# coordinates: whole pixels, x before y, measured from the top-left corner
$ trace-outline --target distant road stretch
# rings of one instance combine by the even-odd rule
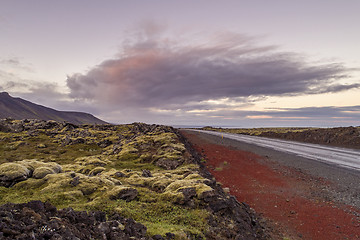
[[[320,161],[325,163],[334,164],[343,167],[350,168],[355,170],[360,171],[360,151],[358,150],[347,149],[343,148],[331,147],[321,145],[288,141],[262,137],[252,136],[237,134],[225,133],[209,131],[197,130],[192,131],[196,131],[231,139],[240,141],[245,142],[249,144],[254,144],[259,146],[273,149],[279,151],[293,154],[309,159]]]

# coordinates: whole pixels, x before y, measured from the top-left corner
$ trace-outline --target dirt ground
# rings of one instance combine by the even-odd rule
[[[209,170],[225,189],[229,188],[230,193],[236,197],[239,202],[245,202],[272,225],[274,230],[274,237],[279,232],[285,237],[292,239],[316,239],[320,240],[339,239],[360,239],[360,209],[359,204],[360,194],[360,174],[347,170],[339,169],[319,163],[256,147],[205,134],[182,130],[182,134],[189,140],[197,151],[203,155]]]

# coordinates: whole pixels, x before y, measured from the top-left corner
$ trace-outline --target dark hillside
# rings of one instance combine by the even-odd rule
[[[59,111],[50,108],[35,104],[29,101],[20,98],[16,98],[12,97],[6,92],[2,92],[0,95],[0,118],[11,118],[19,120],[22,119],[32,119],[47,120],[64,121],[76,124],[104,124],[107,123],[99,119],[88,113]]]

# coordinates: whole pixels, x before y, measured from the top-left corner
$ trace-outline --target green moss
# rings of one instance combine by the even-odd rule
[[[94,168],[94,166],[87,166],[83,167],[80,167],[76,168],[76,172],[81,173],[87,175],[91,174],[90,173]]]
[[[37,145],[37,148],[46,148],[47,146],[45,144],[41,143]]]
[[[138,159],[139,155],[136,153],[126,152],[122,152],[117,155],[117,159],[120,161],[136,161],[134,160]]]
[[[164,145],[162,144],[176,143],[177,141],[177,136],[173,133],[161,133],[161,134],[153,136],[152,140],[156,143],[159,144]]]
[[[101,173],[106,170],[104,167],[97,167],[95,168],[89,172],[90,177],[91,176],[94,176],[100,173]]]
[[[10,180],[15,179],[20,179],[24,180],[28,177],[30,177],[30,173],[32,172],[32,177],[35,178],[42,178],[49,174],[59,173],[62,169],[60,165],[56,163],[52,162],[45,163],[34,159],[30,160],[24,160],[19,162],[11,163],[5,163],[1,165],[0,166],[0,175],[4,176],[8,179]]]
[[[26,142],[22,141],[16,141],[9,143],[7,146],[8,150],[16,150],[21,146],[27,145],[26,144]]]
[[[164,191],[166,187],[174,181],[174,180],[171,179],[167,177],[157,177],[153,179],[150,179],[153,181],[149,181],[149,185],[152,189],[156,189],[160,191]]]
[[[79,187],[77,187],[82,193],[83,195],[88,196],[86,195],[90,195],[92,194],[98,190],[100,186],[99,185],[95,183],[90,183],[88,182],[84,183],[84,182],[80,184]]]
[[[68,201],[72,202],[76,201],[75,202],[82,198],[83,198],[84,195],[82,191],[78,190],[72,190],[74,191],[60,192],[55,195],[55,198],[61,199],[61,200],[66,202]],[[63,202],[62,204],[64,204]]]
[[[171,143],[167,144],[163,144],[161,147],[162,149],[166,149],[168,151],[177,151],[181,153],[185,152],[186,150],[185,146],[183,145],[185,144],[179,143]]]
[[[41,193],[55,193],[59,191],[63,191],[71,187],[70,182],[72,179],[72,178],[69,173],[61,173],[57,174],[52,174],[48,175],[43,178],[46,182],[45,183],[40,190]]]
[[[101,159],[101,156],[97,155],[92,155],[94,156],[90,156],[80,157],[76,159],[75,158],[75,163],[76,162],[81,165],[88,166],[86,165],[100,166],[102,167],[107,165],[109,162],[109,161]]]
[[[46,160],[51,156],[52,160],[61,163],[71,163],[75,158],[83,156],[87,156],[101,153],[102,149],[94,143],[95,144],[78,144],[66,146],[63,146],[61,142],[56,142],[55,139],[50,137],[43,133],[41,133],[37,136],[32,137],[23,132],[19,133],[13,133],[9,134],[0,132],[0,139],[7,139],[7,141],[1,140],[0,143],[0,163],[11,161],[20,161],[25,158],[29,159],[33,158]],[[46,145],[46,148],[37,148],[38,144],[42,144]],[[35,152],[34,149],[38,149]]]
[[[20,190],[24,189],[27,189],[31,191],[32,190],[38,188],[46,183],[46,180],[42,179],[40,179],[30,178],[25,181],[20,182],[16,184],[11,188]]]
[[[34,172],[36,177],[40,174],[41,179],[29,178],[9,188],[0,187],[0,204],[8,202],[22,203],[34,200],[49,201],[58,208],[71,207],[77,210],[100,210],[109,213],[116,211],[121,213],[126,217],[130,217],[147,226],[149,236],[171,232],[176,234],[176,239],[195,239],[197,235],[203,236],[207,228],[206,224],[209,213],[204,209],[189,208],[179,204],[184,202],[184,195],[180,190],[186,187],[195,187],[198,198],[213,190],[203,183],[204,179],[197,173],[199,168],[196,164],[188,165],[180,165],[176,170],[164,170],[154,164],[160,159],[168,159],[178,161],[182,163],[189,159],[189,154],[176,135],[168,132],[160,127],[150,132],[140,132],[136,130],[144,126],[140,124],[105,127],[99,126],[83,126],[73,130],[69,128],[47,129],[37,131],[34,137],[25,132],[17,133],[0,133],[0,163],[19,161],[14,164],[26,172],[22,167]],[[138,193],[136,198],[129,202],[122,200],[115,200],[121,191],[135,189]],[[83,138],[84,143],[67,145],[67,139]],[[106,148],[98,147],[98,143],[106,139],[114,143]],[[143,169],[150,170],[153,177],[142,177]],[[200,199],[194,199],[196,206],[200,206]],[[47,148],[36,148],[43,145]],[[58,174],[48,174],[54,172]]]
[[[29,176],[30,172],[30,170],[24,166],[20,164],[16,163],[5,163],[0,165],[0,176],[7,176],[5,177],[11,180],[11,179],[15,179]]]
[[[188,173],[197,172],[199,170],[199,166],[195,164],[185,164],[187,165],[183,165],[172,171],[173,175],[174,174],[182,175]]]
[[[176,204],[184,204],[185,200],[185,198],[182,192],[178,191],[179,192],[173,191],[164,191],[166,192],[162,193],[161,198],[163,201],[167,201]]]
[[[18,163],[20,164],[27,167],[29,170],[34,171],[39,168],[41,168],[43,167],[51,169],[53,172],[54,173],[58,173],[62,171],[62,166],[54,162],[43,162],[36,159],[27,159],[19,162]]]
[[[154,203],[158,201],[159,201],[159,194],[156,192],[147,188],[148,187],[136,187],[136,190],[137,188],[139,194],[138,195],[138,201],[144,203]]]
[[[156,156],[155,154],[153,158],[155,159],[155,160],[163,158],[173,160],[182,160],[182,154],[180,152],[176,151],[170,151],[172,152],[164,151],[159,151]]]
[[[127,144],[123,146],[121,151],[119,155],[127,154],[132,153],[138,153],[138,149],[134,147],[134,144]]]
[[[213,193],[214,193],[214,189],[213,189],[209,186],[203,183],[200,183],[195,185],[197,196],[200,200],[201,199],[205,198],[205,196],[209,195]]]
[[[91,185],[96,185],[99,187],[106,186],[110,187],[121,184],[120,181],[116,180],[116,179],[100,175],[91,177],[85,175],[79,174],[76,175],[80,177],[80,182],[79,187],[84,186],[88,184]]]
[[[169,197],[171,199],[178,198],[180,193],[183,194],[179,191],[182,189],[193,187],[196,189],[197,196],[199,199],[203,199],[205,193],[212,192],[214,191],[211,187],[203,183],[198,180],[191,180],[185,179],[183,180],[177,180],[168,185],[165,189],[164,195],[165,197]]]
[[[44,178],[46,175],[51,174],[55,174],[55,172],[52,168],[48,167],[38,167],[40,168],[36,168],[33,173],[32,177],[38,179]]]
[[[81,166],[77,164],[65,164],[63,165],[62,166],[62,171],[65,172],[79,172],[82,167],[83,166]]]
[[[126,182],[132,185],[137,186],[145,186],[146,180],[146,178],[142,177],[138,173],[132,172],[134,173],[129,173],[131,174],[124,182]]]
[[[123,186],[116,186],[111,189],[112,190],[107,191],[107,195],[109,199],[113,200],[122,199],[129,201],[133,200],[138,195],[138,191],[136,189],[129,186],[125,186],[121,185]]]
[[[150,153],[145,153],[141,155],[140,158],[141,162],[152,162],[153,158],[152,156],[154,156]]]
[[[151,235],[159,234],[164,236],[168,232],[172,232],[176,234],[176,239],[184,239],[184,233],[186,232],[193,236],[198,235],[204,237],[203,233],[207,230],[207,223],[206,219],[208,215],[208,211],[201,209],[191,209],[174,205],[170,202],[159,199],[157,202],[147,203],[146,204],[138,201],[127,202],[122,200],[118,200],[115,210],[125,216],[133,218],[133,219],[146,225],[148,230],[148,235],[153,236]]]
[[[197,173],[194,173],[190,174],[183,179],[190,180],[203,180],[204,178]]]
[[[271,128],[233,128],[229,129],[225,128],[219,128],[205,127],[204,130],[214,131],[231,133],[242,134],[250,135],[254,135],[256,136],[266,132],[284,133],[291,132],[302,132],[307,130],[316,129],[314,128],[289,128],[285,127]]]

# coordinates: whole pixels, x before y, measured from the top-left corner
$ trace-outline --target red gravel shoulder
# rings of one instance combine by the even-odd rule
[[[270,159],[248,151],[239,150],[231,147],[213,143],[200,134],[187,131],[181,131],[192,144],[196,150],[204,155],[208,169],[218,181],[222,183],[224,188],[229,188],[231,193],[241,202],[246,203],[267,220],[285,236],[294,239],[317,239],[321,240],[338,239],[360,239],[360,212],[358,208],[335,201],[322,192],[332,183],[326,179],[311,175],[300,170],[276,163]]]

